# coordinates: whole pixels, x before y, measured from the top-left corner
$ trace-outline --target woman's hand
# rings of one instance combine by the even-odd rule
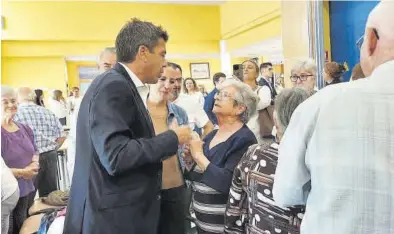
[[[185,144],[183,148],[182,156],[185,162],[185,163],[190,164],[194,161],[193,160],[191,153],[190,146],[189,144]]]
[[[28,166],[23,169],[21,174],[22,178],[27,179],[31,179],[38,174],[39,169],[39,165],[38,162],[32,161]]]
[[[191,156],[192,154],[193,159],[197,164],[202,171],[205,171],[208,166],[210,163],[210,162],[206,157],[203,152],[203,141],[199,139],[194,139],[190,141]]]
[[[203,141],[200,139],[193,138],[193,140],[191,140],[189,146],[190,144],[189,148],[190,147],[191,154],[194,160],[195,160],[195,157],[196,159],[198,153],[202,153],[203,151]]]

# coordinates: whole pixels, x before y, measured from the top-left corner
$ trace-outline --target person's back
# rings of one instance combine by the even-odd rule
[[[305,161],[310,173],[312,189],[307,200],[307,211],[302,224],[302,229],[308,233],[394,233],[394,186],[393,182],[394,174],[394,138],[392,134],[394,130],[394,103],[392,98],[394,94],[394,81],[391,77],[387,77],[386,69],[381,67],[383,74],[378,71],[370,79],[361,81],[351,85],[346,84],[328,88],[316,94],[317,98],[310,101],[307,107],[320,109],[316,118],[316,123],[309,142],[305,157]],[[394,61],[385,65],[394,74]],[[327,96],[332,96],[332,98],[324,101]]]
[[[297,108],[292,117],[281,144],[273,191],[275,202],[281,206],[306,204],[306,211],[301,226],[301,234],[332,234],[347,234],[394,233],[394,139],[393,135],[394,129],[394,22],[394,3],[390,1],[381,1],[369,15],[361,48],[360,61],[363,72],[369,77],[356,82],[334,85],[320,91]]]

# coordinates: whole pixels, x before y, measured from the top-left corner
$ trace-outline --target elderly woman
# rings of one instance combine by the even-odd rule
[[[186,174],[192,182],[194,190],[193,201],[193,207],[196,217],[196,224],[198,229],[198,233],[223,233],[224,227],[224,213],[231,183],[234,168],[248,148],[257,142],[253,133],[246,125],[251,115],[255,112],[258,98],[251,88],[241,82],[230,80],[222,83],[215,97],[215,102],[213,110],[217,117],[218,121],[219,129],[212,132],[205,137],[203,142],[199,139],[192,140],[190,144],[191,155],[193,160],[193,164],[189,166],[189,173]]]
[[[273,180],[276,168],[278,157],[278,145],[285,130],[290,121],[291,116],[296,107],[310,96],[311,92],[299,87],[283,90],[277,97],[275,103],[274,119],[277,130],[277,136],[276,141],[270,147],[263,147],[260,145],[251,146],[235,169],[231,188],[225,214],[225,233],[299,233],[300,217],[302,219],[303,207],[295,207],[283,209],[275,205],[272,195]]]
[[[291,70],[291,74],[290,79],[293,85],[293,87],[303,87],[309,90],[317,90],[315,84],[317,72],[317,69],[315,61],[311,59],[309,59],[304,61],[300,61],[295,64]]]
[[[272,100],[271,95],[271,89],[267,86],[258,86],[256,80],[259,75],[259,67],[257,63],[252,60],[247,60],[242,63],[243,69],[243,82],[249,86],[258,95],[259,99],[255,113],[253,113],[247,125],[254,134],[258,142],[259,143],[263,143],[266,145],[270,145],[273,141],[273,137],[271,133],[273,128],[273,120],[269,116],[268,109],[267,109],[270,105]]]
[[[13,118],[17,111],[16,92],[11,88],[2,86],[1,91],[2,128],[1,129],[1,154],[6,165],[10,168],[12,173],[17,179],[20,193],[20,197],[16,206],[11,215],[10,229],[9,233],[19,233],[21,227],[28,214],[29,196],[35,189],[32,178],[37,174],[39,169],[38,162],[38,153],[35,146],[32,130],[27,126],[13,121]]]

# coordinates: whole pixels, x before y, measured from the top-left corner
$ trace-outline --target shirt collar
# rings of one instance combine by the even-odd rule
[[[175,104],[172,103],[168,101],[167,104],[168,111],[168,115],[170,116],[172,116],[170,115],[175,116],[175,112],[174,107]]]
[[[24,103],[20,103],[19,106],[19,107],[28,106],[35,106],[36,104],[32,102],[22,102]]]
[[[392,60],[378,66],[373,72],[372,71],[371,78],[373,75],[374,79],[378,78],[388,78],[387,75],[388,74],[392,74],[394,71],[394,60]]]
[[[139,78],[124,64],[122,63],[120,63],[125,69],[133,82],[137,88],[139,87],[143,87],[145,86]]]

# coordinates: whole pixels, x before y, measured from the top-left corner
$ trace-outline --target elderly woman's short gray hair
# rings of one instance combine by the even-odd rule
[[[291,74],[299,72],[301,70],[305,70],[309,72],[316,77],[317,73],[317,69],[316,62],[312,59],[306,59],[308,60],[299,61],[294,64],[291,70]]]
[[[275,117],[277,122],[280,126],[281,133],[284,133],[290,121],[292,115],[295,110],[300,104],[311,96],[315,91],[310,91],[302,87],[294,87],[294,88],[282,90],[275,100],[275,113],[276,111]]]
[[[254,115],[256,112],[257,105],[259,101],[259,98],[255,92],[247,85],[242,82],[231,79],[225,81],[221,84],[219,88],[222,89],[228,87],[234,87],[237,91],[234,97],[234,99],[237,104],[238,105],[242,105],[246,107],[246,110],[240,115],[240,119],[243,123],[247,123],[252,115]]]
[[[17,95],[15,89],[11,87],[5,85],[1,85],[1,96],[15,96]]]

